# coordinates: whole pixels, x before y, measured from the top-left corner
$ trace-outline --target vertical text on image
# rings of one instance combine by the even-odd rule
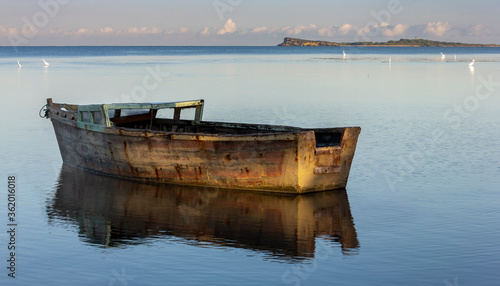
[[[7,183],[8,189],[7,200],[8,220],[7,227],[8,239],[7,248],[9,252],[8,255],[9,259],[7,259],[7,268],[9,271],[8,276],[15,279],[16,271],[16,230],[17,226],[16,215],[16,176],[7,176]]]

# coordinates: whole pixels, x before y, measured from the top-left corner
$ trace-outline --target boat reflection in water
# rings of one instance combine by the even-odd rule
[[[79,227],[80,235],[85,242],[103,247],[122,247],[127,245],[144,243],[147,239],[176,237],[181,238],[181,243],[209,245],[250,249],[270,255],[275,258],[295,259],[314,257],[316,245],[316,238],[320,237],[340,246],[344,254],[356,253],[359,245],[345,189],[299,195],[272,194],[259,192],[170,185],[152,185],[106,177],[63,165],[56,194],[48,203],[47,212],[51,223],[60,222],[74,224]]]

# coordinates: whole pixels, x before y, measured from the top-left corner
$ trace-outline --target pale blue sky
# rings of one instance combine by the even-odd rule
[[[366,0],[337,1],[317,0],[306,1],[290,0],[171,0],[167,1],[153,0],[123,0],[119,1],[103,0],[3,0],[0,12],[0,45],[277,45],[285,36],[302,38],[335,41],[382,41],[416,37],[437,40],[500,44],[500,2],[493,0],[468,1],[460,0]]]

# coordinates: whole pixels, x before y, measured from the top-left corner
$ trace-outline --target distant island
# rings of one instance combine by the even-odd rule
[[[283,42],[277,46],[374,46],[397,47],[500,47],[500,45],[488,44],[473,44],[453,42],[449,42],[435,41],[423,39],[401,39],[397,41],[392,40],[385,42],[338,42],[318,41],[306,40],[302,39],[285,37]]]

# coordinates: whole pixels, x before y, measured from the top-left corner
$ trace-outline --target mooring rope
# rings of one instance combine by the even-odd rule
[[[46,105],[43,105],[39,112],[39,116],[42,118],[48,118],[48,114],[49,110],[46,108],[48,105],[49,104],[44,104]],[[44,112],[43,116],[42,113],[42,112]]]

